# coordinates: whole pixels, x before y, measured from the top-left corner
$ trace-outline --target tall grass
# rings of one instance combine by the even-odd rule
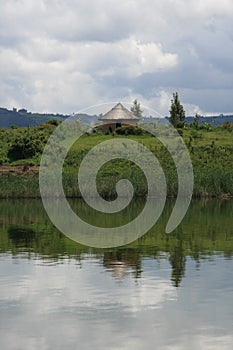
[[[188,148],[193,166],[194,172],[194,197],[203,197],[227,195],[228,196],[233,196],[233,133],[219,127],[213,128],[209,131],[203,130],[183,130],[183,138]],[[125,178],[129,179],[134,186],[135,196],[144,198],[147,194],[147,185],[145,177],[140,169],[134,163],[124,160],[110,161],[102,167],[99,172],[97,178],[97,187],[99,194],[106,198],[116,198],[116,184],[120,179]],[[73,145],[66,158],[63,173],[63,184],[65,192],[68,197],[80,197],[80,193],[77,181],[78,168],[83,158],[90,149],[97,144],[103,141],[111,139],[113,135],[96,135],[88,136],[84,135]],[[40,197],[38,174],[31,174],[15,175],[9,174],[7,175],[0,175],[0,198],[14,198]],[[176,169],[172,157],[159,141],[155,138],[149,135],[131,136],[125,136],[126,137],[141,143],[152,151],[160,162],[165,174],[168,189],[167,194],[171,197],[175,197],[178,189]],[[10,163],[7,159],[7,147],[9,146],[11,138],[20,132],[27,133],[31,132],[44,138],[44,132],[48,136],[51,130],[41,128],[24,129],[1,131],[1,137],[0,144],[5,146],[1,148],[2,160],[6,163]],[[20,163],[24,162],[28,164],[32,161],[37,164],[41,161],[39,156],[35,159],[20,160]],[[140,146],[137,151],[142,152]],[[102,152],[106,151],[103,146]],[[121,137],[116,135],[115,138]]]
[[[38,174],[28,175],[18,175],[8,174],[6,175],[1,175],[0,178],[0,198],[39,198],[40,196],[39,185],[39,178]]]

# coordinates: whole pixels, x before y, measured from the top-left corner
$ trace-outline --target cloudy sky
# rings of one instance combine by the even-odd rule
[[[151,107],[163,115],[167,115],[173,91],[178,91],[188,114],[198,111],[204,114],[233,112],[233,0],[227,0],[91,0],[0,0],[0,107],[24,107],[31,111],[72,113],[88,106],[111,101],[131,101],[136,97],[145,106]]]

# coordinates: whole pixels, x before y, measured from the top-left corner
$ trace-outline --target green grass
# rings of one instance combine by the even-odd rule
[[[195,179],[194,192],[194,197],[219,196],[224,195],[233,196],[233,132],[228,131],[219,125],[218,127],[213,127],[209,130],[196,130],[190,127],[183,130],[183,138],[189,151],[193,166]],[[83,135],[72,147],[67,155],[63,172],[63,183],[67,196],[74,197],[81,196],[77,184],[77,174],[78,168],[85,154],[96,145],[104,141],[124,137],[129,138],[143,144],[154,153],[160,162],[165,174],[167,182],[169,196],[175,196],[177,192],[177,178],[175,166],[172,158],[163,145],[154,137],[148,134],[137,136],[132,135],[128,136],[94,134],[89,136]],[[114,197],[116,194],[115,189],[115,185],[118,180],[126,177],[131,180],[134,186],[136,196],[145,196],[147,193],[147,184],[141,170],[134,163],[124,160],[115,160],[105,164],[99,171],[97,179],[97,187],[101,195],[105,197]],[[26,135],[28,138],[39,140],[43,146],[55,127],[52,125],[46,125],[38,127],[13,129],[9,130],[0,129],[0,164],[30,164],[39,165],[41,153],[36,153],[32,158],[12,160],[9,157],[8,151],[15,139]],[[0,197],[39,197],[38,176],[34,175],[15,176],[11,175],[0,175]],[[65,142],[61,140],[61,146]],[[103,152],[106,152],[103,146]]]
[[[39,198],[40,196],[39,185],[39,178],[38,174],[30,175],[18,175],[9,174],[0,176],[0,198]]]

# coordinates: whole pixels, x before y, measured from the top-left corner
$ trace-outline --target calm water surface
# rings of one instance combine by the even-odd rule
[[[126,247],[102,250],[85,247],[68,239],[54,228],[47,217],[40,201],[17,201],[0,201],[0,349],[5,350],[114,349],[139,350],[152,349],[173,350],[182,349],[232,350],[233,343],[233,201],[210,200],[193,202],[184,220],[174,233],[166,235],[164,231],[173,203],[168,202],[162,217],[149,233]],[[114,219],[111,215],[105,221],[106,226],[124,223],[140,211],[142,204],[135,201],[123,214]],[[76,200],[70,204],[80,215],[100,224],[103,218],[90,212],[83,202]]]

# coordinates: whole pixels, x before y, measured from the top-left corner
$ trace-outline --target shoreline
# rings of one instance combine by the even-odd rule
[[[17,165],[0,165],[0,200],[7,199],[41,199],[40,191],[39,186],[39,166]],[[233,199],[233,193],[210,193],[201,191],[201,188],[195,188],[195,182],[194,184],[194,191],[192,199],[211,199],[228,200]],[[66,192],[66,198],[72,199],[82,199],[83,197],[76,188],[74,192],[74,185],[77,183],[71,183],[70,186],[66,185],[64,190]],[[138,199],[147,199],[147,194],[145,189],[147,185],[143,183],[143,185],[139,186],[139,194],[136,190],[133,198]],[[108,189],[104,189],[102,192],[100,188],[99,194],[105,199],[108,200],[112,200],[116,198],[116,193],[114,193]],[[168,193],[166,198],[176,199],[176,194]],[[54,199],[59,199],[59,196],[48,195],[49,198]]]

